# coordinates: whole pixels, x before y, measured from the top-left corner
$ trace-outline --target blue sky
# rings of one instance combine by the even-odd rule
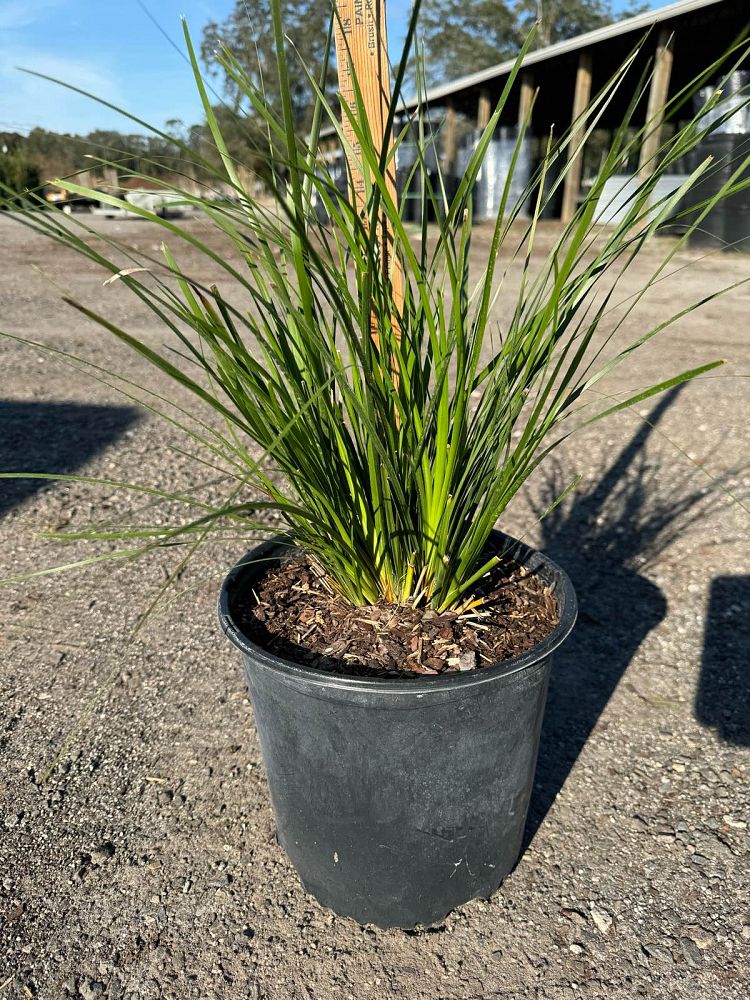
[[[59,78],[91,92],[159,126],[172,117],[191,123],[200,120],[200,108],[188,66],[170,45],[135,0],[120,0],[119,4],[98,0],[0,0],[0,131],[26,131],[36,125],[59,131],[84,133],[96,128],[137,129],[115,113],[58,87],[19,72],[15,67],[22,66]],[[200,40],[202,26],[210,20],[221,21],[233,7],[234,0],[144,0],[160,24],[178,42],[181,37],[180,16],[185,14],[196,42]],[[397,43],[410,5],[408,0],[388,0],[391,44]],[[651,0],[653,6],[662,6],[666,0]]]

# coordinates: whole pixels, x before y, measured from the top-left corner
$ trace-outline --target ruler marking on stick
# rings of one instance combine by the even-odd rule
[[[340,96],[354,116],[358,114],[352,68],[355,74],[368,124],[376,149],[383,149],[391,97],[385,12],[385,0],[336,0],[337,17],[335,33]],[[393,233],[383,212],[378,223],[378,242],[381,264],[385,273],[390,275],[394,307],[401,311],[403,304],[403,273],[394,253]],[[346,114],[342,114],[342,130],[350,148],[347,152],[354,205],[361,217],[366,211],[366,188],[360,143]],[[386,190],[395,203],[397,198],[395,162],[392,158],[386,169]],[[393,320],[396,337],[401,335],[397,316]],[[377,343],[377,326],[373,317],[372,332]],[[389,153],[392,148],[392,135],[389,139]]]

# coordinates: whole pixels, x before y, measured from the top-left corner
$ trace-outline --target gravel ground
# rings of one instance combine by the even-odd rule
[[[743,1000],[750,994],[750,873],[748,843],[750,758],[748,515],[683,457],[680,446],[737,496],[748,498],[746,381],[728,378],[698,382],[641,412],[617,417],[576,437],[517,504],[502,526],[542,546],[567,567],[580,593],[581,621],[555,664],[525,851],[515,871],[491,900],[471,902],[431,929],[409,933],[362,927],[323,910],[304,891],[277,844],[254,726],[236,654],[217,630],[214,601],[222,572],[239,554],[243,543],[228,541],[204,549],[180,581],[184,596],[134,638],[133,626],[177,560],[164,552],[145,562],[94,563],[74,573],[34,579],[4,590],[0,616],[2,724],[0,761],[0,997],[316,1000],[522,998],[689,998]],[[0,467],[75,472],[180,488],[205,475],[177,450],[182,438],[104,386],[37,349],[1,341]],[[93,266],[0,218],[0,328],[122,371],[136,383],[164,388],[139,361],[59,301],[68,291],[159,345],[163,335],[123,287],[105,287]],[[55,550],[37,532],[125,510],[126,499],[111,489],[59,482],[6,484],[0,493],[0,576],[90,554],[87,548]],[[627,389],[715,357],[726,357],[730,375],[750,370],[747,330],[750,293],[741,289],[680,322],[609,387]],[[633,336],[670,310],[748,274],[748,258],[680,253],[676,265],[694,265],[657,286],[626,329]],[[147,223],[97,220],[96,228],[150,250],[160,237]],[[584,478],[571,500],[538,526],[535,512],[579,471]],[[625,283],[635,292],[658,257],[650,249]],[[188,254],[186,267],[207,281],[217,277]],[[474,267],[481,268],[488,235],[477,232]]]

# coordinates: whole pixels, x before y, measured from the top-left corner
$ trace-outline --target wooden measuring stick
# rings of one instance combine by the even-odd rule
[[[340,96],[356,118],[358,112],[352,70],[356,78],[371,135],[378,153],[383,147],[391,97],[387,41],[385,0],[336,0],[337,16],[335,34]],[[384,213],[378,223],[378,243],[383,273],[390,276],[394,304],[397,310],[402,310],[404,293],[403,272],[394,251],[393,235]],[[352,151],[347,151],[351,177],[353,201],[361,217],[366,210],[366,194],[360,144],[346,115],[342,115],[342,129]],[[394,159],[386,170],[386,190],[395,203],[397,195]],[[393,316],[395,335],[400,340],[399,317]],[[378,343],[377,324],[373,316],[371,332]],[[392,135],[387,148],[392,150]]]

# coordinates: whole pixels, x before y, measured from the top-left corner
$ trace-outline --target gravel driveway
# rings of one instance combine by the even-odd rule
[[[744,1000],[750,995],[750,868],[748,864],[750,752],[750,586],[748,513],[723,490],[748,503],[748,381],[729,376],[695,383],[635,414],[623,414],[576,437],[510,512],[503,526],[542,546],[568,569],[579,592],[581,621],[555,664],[525,850],[517,868],[491,900],[471,902],[431,929],[409,933],[362,927],[323,910],[305,893],[277,844],[256,736],[237,657],[216,626],[215,600],[222,573],[242,551],[242,541],[215,542],[196,557],[176,586],[183,594],[134,638],[133,627],[179,558],[165,551],[143,562],[95,562],[74,573],[36,578],[1,591],[0,612],[0,997],[261,1000],[471,1000],[481,998]],[[0,339],[0,468],[84,473],[180,489],[212,475],[189,460],[181,434],[151,417],[117,392],[39,349]],[[166,389],[137,358],[60,301],[68,292],[160,346],[164,335],[122,287],[107,286],[92,265],[24,230],[0,217],[0,329],[88,357],[142,385]],[[19,481],[0,486],[0,574],[21,573],[94,553],[82,545],[61,549],[37,537],[42,530],[122,513],[129,500],[110,487]],[[747,287],[684,319],[609,386],[638,387],[717,356],[728,359],[728,376],[750,371]],[[750,257],[682,253],[675,263],[694,265],[657,286],[628,327],[632,337],[656,318],[750,272]],[[97,230],[152,250],[161,234],[142,221],[95,220]],[[539,526],[536,511],[579,471],[584,477],[573,497]],[[658,257],[652,248],[625,282],[635,292]],[[207,282],[218,277],[187,252],[185,266]],[[481,269],[488,233],[477,231],[473,263]],[[699,466],[722,479],[714,488]]]

